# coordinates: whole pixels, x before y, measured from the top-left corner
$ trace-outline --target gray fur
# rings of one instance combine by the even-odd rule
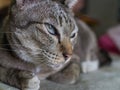
[[[69,77],[71,83],[75,82],[76,80],[79,76],[79,65],[75,63],[76,64],[69,64],[71,60],[70,60],[73,53],[73,49],[77,38],[77,33],[78,29],[75,21],[69,9],[63,5],[59,3],[51,1],[52,0],[16,0],[16,3],[11,6],[9,15],[3,28],[6,33],[5,32],[5,37],[8,42],[9,43],[3,43],[3,45],[1,49],[0,64],[0,80],[11,85],[13,85],[23,90],[37,90],[41,87],[39,87],[40,81],[39,79],[42,79],[48,77],[48,76],[57,72],[69,65],[70,68],[66,70],[70,73],[71,72],[71,68],[73,68],[72,70],[73,74]],[[46,28],[47,27],[45,23],[48,23],[54,26],[58,31],[60,36],[57,37],[53,35],[49,34]],[[75,36],[74,38],[70,38],[72,34],[74,34],[75,32]],[[68,55],[66,60],[64,55],[62,54],[64,54]],[[77,67],[77,71],[74,71],[76,68]],[[31,84],[34,83],[33,85]]]

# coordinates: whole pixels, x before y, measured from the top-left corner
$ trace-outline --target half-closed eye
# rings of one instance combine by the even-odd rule
[[[70,38],[74,38],[76,35],[76,33],[73,33],[70,37]]]
[[[59,34],[56,28],[52,25],[48,23],[44,23],[46,28],[48,29],[46,30],[50,33],[49,34],[53,35],[58,36]]]

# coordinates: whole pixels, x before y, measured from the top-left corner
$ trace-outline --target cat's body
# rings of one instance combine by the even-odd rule
[[[71,78],[70,83],[74,83],[77,77],[78,78],[79,76],[79,65],[75,63],[71,64],[71,60],[70,60],[73,53],[73,49],[76,42],[78,29],[75,21],[73,17],[71,12],[63,5],[59,3],[54,2],[50,0],[33,0],[35,1],[27,0],[16,0],[16,2],[12,5],[10,9],[8,18],[6,19],[6,23],[4,24],[3,29],[5,33],[3,42],[1,47],[0,50],[1,55],[0,56],[0,80],[4,82],[17,87],[23,90],[38,90],[40,87],[40,79],[44,79],[50,75],[55,73],[59,71],[68,65],[70,66],[73,73],[69,79]],[[77,73],[75,74],[74,72],[75,68],[78,68]],[[78,76],[74,77],[74,74]]]
[[[78,26],[80,30],[79,31],[80,38],[81,42],[80,47],[82,52],[80,53],[81,65],[82,72],[86,73],[89,72],[97,70],[99,67],[99,59],[98,55],[99,49],[97,43],[97,39],[94,33],[93,31],[92,33],[92,31],[83,21],[77,20]]]
[[[40,79],[45,79],[47,78],[54,81],[62,83],[67,83],[71,84],[75,83],[78,78],[79,78],[80,70],[80,58],[82,58],[82,61],[87,60],[86,58],[91,59],[92,51],[95,59],[96,61],[96,52],[98,52],[93,50],[97,50],[96,40],[93,33],[91,33],[89,29],[86,24],[85,24],[81,21],[75,20],[71,9],[72,9],[72,5],[74,5],[75,4],[77,0],[67,0],[64,4],[64,0],[17,0],[15,4],[14,2],[10,9],[9,15],[3,27],[3,30],[5,33],[1,48],[0,49],[0,80],[11,85],[13,85],[23,90],[38,90],[40,87]],[[77,37],[78,30],[79,28],[79,34],[77,39]],[[90,40],[89,39],[93,40],[92,41],[92,45]],[[69,6],[62,5],[65,4]],[[75,46],[76,41],[77,42],[76,46]],[[86,71],[84,72],[90,72],[88,71],[90,70]],[[83,31],[83,35],[82,33],[81,31]],[[86,38],[88,38],[87,40],[86,42]],[[83,36],[85,35],[86,37]],[[95,47],[94,49],[92,48]],[[74,48],[74,52],[73,51]]]

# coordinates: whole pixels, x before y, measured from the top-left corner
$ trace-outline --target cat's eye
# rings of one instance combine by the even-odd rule
[[[76,35],[76,33],[73,33],[70,37],[70,38],[74,38]]]
[[[45,24],[47,28],[47,31],[52,35],[58,35],[58,31],[57,30],[53,25],[46,23]]]

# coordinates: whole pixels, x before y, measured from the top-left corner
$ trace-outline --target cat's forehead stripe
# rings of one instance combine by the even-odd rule
[[[61,26],[65,26],[62,24],[66,24],[67,26],[73,30],[75,27],[74,28],[74,23],[72,19],[71,20],[71,15],[70,17],[67,13],[63,11],[59,11],[57,15],[57,17],[60,17],[58,18],[57,19],[57,23]],[[60,13],[60,14],[59,15],[59,13]]]
[[[14,18],[17,18],[15,22],[17,24],[21,26],[26,25],[26,23],[28,23],[30,21],[34,21],[38,22],[41,21],[43,22],[49,19],[49,21],[47,22],[51,23],[56,26],[57,25],[61,26],[66,28],[66,27],[71,30],[75,30],[74,29],[75,24],[73,19],[71,15],[68,14],[70,14],[63,6],[58,4],[54,2],[51,3],[51,5],[49,1],[44,2],[44,1],[45,0],[41,1],[41,3],[34,3],[30,5],[23,11],[21,12],[23,13],[16,13],[15,11],[15,15],[16,17]],[[47,8],[46,6],[45,4],[47,4]],[[18,18],[21,17],[20,19]],[[38,9],[39,7],[39,11]]]

